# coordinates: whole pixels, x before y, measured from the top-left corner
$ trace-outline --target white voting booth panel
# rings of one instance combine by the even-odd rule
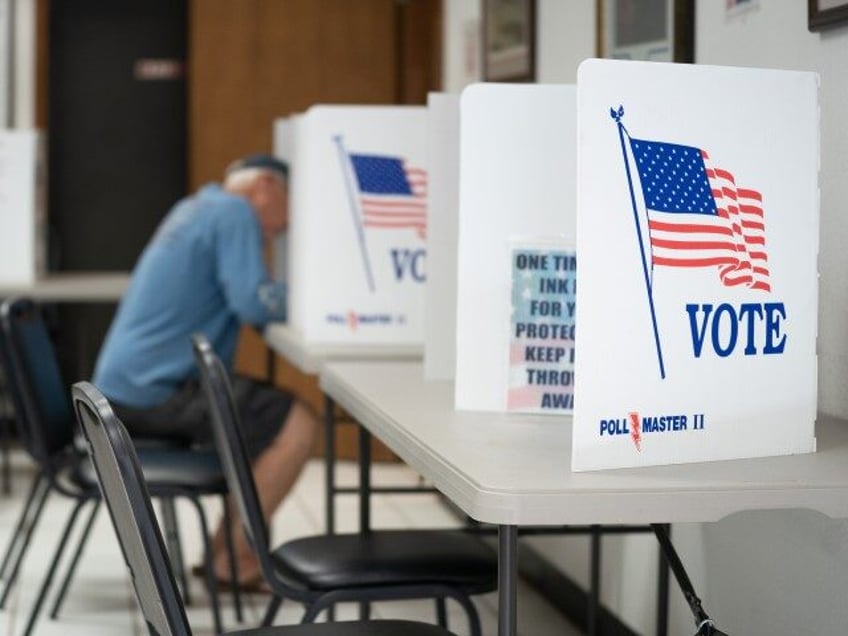
[[[463,410],[504,411],[509,406],[513,252],[516,246],[561,244],[574,246],[575,237],[576,191],[576,87],[567,85],[521,85],[477,84],[466,89],[461,97],[460,206],[458,264],[455,406]]]
[[[454,378],[456,359],[456,287],[459,192],[459,96],[455,94],[429,93],[428,98],[428,150],[429,184],[427,249],[428,256],[427,279],[425,290],[424,351],[424,375],[429,380],[448,380]]]
[[[306,173],[302,166],[303,138],[306,133],[303,114],[290,116],[288,126],[283,126],[279,138],[282,144],[288,139],[290,145],[287,154],[281,151],[281,156],[289,161],[289,225],[285,240],[285,273],[289,291],[289,323],[296,328],[307,323],[307,304],[305,300],[305,285],[293,284],[294,281],[308,280],[306,273],[309,263],[294,248],[298,245],[305,244],[308,240],[308,230],[311,224],[307,223],[304,214],[297,213],[304,208],[301,200],[305,192],[304,186]]]
[[[273,128],[273,146],[275,156],[286,162],[289,167],[289,179],[290,185],[293,178],[292,173],[295,160],[294,141],[294,125],[297,115],[275,120]],[[273,276],[275,280],[289,282],[290,277],[289,272],[289,248],[291,229],[290,229],[274,240],[274,249]],[[289,197],[291,198],[293,189],[289,187]]]
[[[421,344],[423,340],[423,303],[426,274],[427,188],[426,156],[427,112],[425,107],[329,106],[319,105],[293,120],[293,143],[291,219],[289,246],[291,323],[309,344]]]
[[[45,271],[44,208],[44,185],[43,158],[38,132],[29,130],[2,130],[0,134],[0,284],[31,284]]]
[[[577,316],[579,335],[572,468],[578,470],[677,463],[810,452],[815,449],[817,296],[819,122],[816,74],[718,67],[592,60],[582,63],[578,76],[578,242],[580,273]]]

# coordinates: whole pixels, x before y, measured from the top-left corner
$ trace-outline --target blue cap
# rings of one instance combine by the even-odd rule
[[[284,162],[275,157],[265,154],[251,154],[236,160],[227,166],[225,173],[225,178],[237,171],[252,168],[270,170],[276,172],[284,178],[288,179],[288,165]]]

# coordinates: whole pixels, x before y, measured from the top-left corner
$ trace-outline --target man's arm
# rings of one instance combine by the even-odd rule
[[[238,315],[241,322],[261,326],[270,321],[284,321],[287,316],[287,289],[284,283],[271,280],[263,258],[261,229],[249,207],[245,205],[244,209],[232,210],[222,216],[222,221],[219,225],[216,240],[217,274],[229,307]]]

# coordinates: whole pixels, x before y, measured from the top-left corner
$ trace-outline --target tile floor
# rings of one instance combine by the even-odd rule
[[[36,630],[38,636],[141,636],[147,633],[138,609],[110,522],[104,509],[100,514],[59,618],[51,621],[44,612]],[[49,500],[17,583],[4,610],[0,610],[0,635],[15,636],[21,633],[70,508],[67,501],[53,495]],[[324,531],[323,461],[312,460],[294,490],[273,519],[272,535],[277,542]],[[458,520],[435,494],[374,496],[372,506],[372,524],[374,528],[445,527],[458,525]],[[519,586],[519,635],[524,636],[574,636],[581,633],[527,585]],[[11,496],[0,495],[0,550],[5,550],[32,477],[31,463],[22,453],[13,453],[13,492]],[[372,611],[375,617],[434,621],[434,609],[431,601],[376,603]],[[196,580],[192,582],[193,605],[188,608],[188,616],[195,634],[212,634],[212,619],[201,583]],[[199,561],[200,542],[192,539],[198,531],[195,511],[188,504],[177,506],[187,563]],[[373,484],[411,485],[418,483],[418,476],[407,467],[395,464],[375,464]],[[339,531],[355,531],[358,523],[357,497],[343,496],[337,500],[337,525]],[[475,598],[486,636],[497,634],[497,599],[495,593]],[[267,601],[266,595],[246,596],[246,628],[259,622]],[[461,608],[449,601],[449,626],[459,636],[467,635],[467,624]],[[285,602],[277,618],[277,623],[297,623],[302,611],[299,605]],[[356,483],[356,465],[348,462],[339,462],[338,482],[352,485]],[[223,619],[227,629],[237,629],[230,596],[222,595]],[[349,604],[338,609],[338,619],[355,618],[357,608]],[[219,509],[216,501],[209,501],[210,520],[217,520]],[[49,611],[51,595],[46,606]]]

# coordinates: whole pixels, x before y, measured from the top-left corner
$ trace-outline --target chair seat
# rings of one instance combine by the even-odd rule
[[[459,531],[423,530],[388,530],[357,534],[323,535],[298,539],[285,543],[271,554],[280,575],[292,582],[312,590],[328,590],[344,588],[397,585],[438,584],[454,586],[470,592],[487,591],[496,588],[497,566],[497,554],[473,535]]]
[[[274,626],[231,632],[227,632],[227,636],[452,636],[452,632],[433,625],[408,621],[394,620],[376,620],[367,622],[343,622],[295,625],[291,626]]]
[[[226,482],[218,456],[214,451],[198,451],[167,448],[145,448],[138,449],[139,462],[148,487],[154,495],[158,489],[172,487],[202,491],[203,494],[227,493]],[[87,459],[77,463],[72,478],[83,487],[97,487],[97,478],[93,465]]]

